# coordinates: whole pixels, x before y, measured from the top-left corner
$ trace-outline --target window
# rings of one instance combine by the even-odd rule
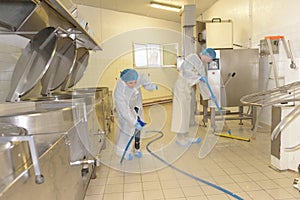
[[[147,49],[145,44],[136,44],[135,42],[134,47],[134,66],[140,67],[145,66],[147,66]]]
[[[177,62],[178,52],[177,54],[178,50],[178,46],[177,43],[175,44],[164,44],[163,47],[163,60],[164,66],[175,66]]]
[[[148,66],[151,67],[158,67],[162,66],[162,61],[161,56],[162,58],[161,51],[162,53],[161,49],[161,45],[155,44],[147,44],[147,54]]]
[[[177,44],[168,44],[164,45],[156,44],[148,44],[134,43],[133,45],[134,53],[133,51],[134,61],[134,66],[137,67],[156,67],[171,66],[175,66],[176,62],[177,54]]]

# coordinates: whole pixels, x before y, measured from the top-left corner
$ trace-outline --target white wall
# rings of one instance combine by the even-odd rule
[[[79,14],[88,22],[94,33],[95,38],[101,42],[102,51],[91,52],[91,57],[86,71],[83,77],[79,82],[76,87],[107,86],[113,89],[121,70],[127,68],[133,68],[133,61],[132,46],[133,42],[166,44],[167,43],[179,43],[179,47],[181,47],[180,41],[181,43],[180,23],[170,22],[153,18],[145,17],[137,15],[118,12],[85,6],[78,6]],[[149,74],[152,81],[156,82],[161,87],[158,91],[152,94],[146,92],[143,95],[144,98],[156,98],[171,95],[171,91],[174,83],[177,77],[177,72],[175,68],[157,68],[153,69],[145,68],[138,70]],[[179,48],[177,52],[182,52]]]

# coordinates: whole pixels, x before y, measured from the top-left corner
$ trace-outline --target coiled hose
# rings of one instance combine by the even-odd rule
[[[150,150],[149,146],[154,142],[162,138],[164,134],[162,131],[146,131],[149,132],[156,132],[160,134],[160,136],[155,138],[149,142],[147,143],[146,148],[149,153],[156,158],[165,164],[169,167],[170,167],[178,172],[179,172],[195,180],[203,183],[214,188],[223,192],[239,200],[243,200],[244,199],[235,194],[219,186],[202,179],[197,177],[182,170],[174,166],[163,159]]]

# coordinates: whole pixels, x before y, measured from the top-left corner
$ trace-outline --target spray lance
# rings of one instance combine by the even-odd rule
[[[120,162],[121,163],[123,162],[124,158],[129,147],[130,146],[133,139],[140,131],[140,129],[136,128],[133,135],[132,135],[125,148],[121,159]],[[137,123],[139,124],[141,128],[145,126],[147,124],[141,120],[139,116],[137,116]],[[136,107],[135,110],[137,113]]]

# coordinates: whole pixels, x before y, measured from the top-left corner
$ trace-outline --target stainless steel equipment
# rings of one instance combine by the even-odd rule
[[[48,27],[48,28],[41,30],[31,41],[26,47],[23,52],[16,65],[12,78],[10,91],[7,98],[7,101],[18,101],[20,96],[24,95],[27,92],[33,88],[42,77],[45,73],[49,66],[53,58],[53,56],[57,46],[57,36],[53,27]]]
[[[299,138],[298,132],[299,128],[299,124],[296,119],[298,118],[299,114],[300,89],[300,82],[295,82],[276,88],[269,90],[255,93],[247,95],[241,98],[241,102],[247,105],[264,108],[268,106],[272,106],[272,121],[271,128],[272,132],[271,139],[271,165],[279,170],[285,170],[289,169],[298,172],[299,163],[300,155],[298,149],[300,143]]]
[[[91,155],[97,158],[101,150],[102,146],[105,141],[105,136],[110,133],[111,119],[111,109],[109,105],[109,98],[110,98],[107,87],[96,87],[94,88],[78,88],[71,91],[57,92],[53,93],[51,97],[56,97],[58,98],[62,96],[66,95],[74,99],[81,98],[85,99],[86,105],[86,112],[87,116],[88,128],[89,132],[92,132],[85,138],[81,138],[84,144]],[[100,142],[102,145],[99,145]]]
[[[73,87],[82,77],[83,76],[87,66],[89,57],[89,52],[86,48],[82,47],[80,48],[78,48],[77,51],[76,60],[73,68],[71,74],[67,77],[62,85],[61,89],[63,90],[67,90],[69,88]]]
[[[299,120],[299,105],[296,106],[293,104],[286,102],[282,104],[276,104],[272,106],[272,124],[271,129],[272,133],[271,138],[271,165],[279,170],[292,170],[299,173],[300,159],[300,154],[299,150],[300,142],[299,133],[298,131],[300,127],[298,120]]]
[[[21,58],[28,54],[28,51],[35,56],[27,62],[19,62],[20,66],[16,67],[14,72],[16,78],[13,79],[12,84],[17,86],[13,87],[8,98],[11,101],[25,100],[30,101],[39,101],[50,108],[57,105],[52,103],[53,100],[62,102],[59,105],[64,105],[60,108],[72,106],[78,100],[83,99],[85,105],[84,110],[85,114],[84,119],[87,123],[82,129],[81,132],[87,132],[91,133],[83,136],[79,134],[82,143],[94,158],[97,158],[98,153],[100,152],[99,143],[104,140],[101,135],[107,133],[108,129],[105,127],[108,122],[105,122],[106,116],[101,118],[102,122],[101,123],[101,128],[97,122],[96,106],[99,108],[96,104],[101,104],[100,116],[106,113],[104,105],[106,101],[103,100],[108,93],[108,87],[105,91],[103,88],[101,90],[93,88],[68,92],[60,92],[53,95],[50,92],[65,82],[66,88],[71,88],[80,80],[84,73],[88,63],[89,53],[87,49],[83,47],[76,49],[76,58],[75,55],[75,46],[72,40],[67,38],[60,38],[54,42],[50,40],[52,38],[48,35],[44,36],[44,32],[48,33],[51,29],[50,35],[56,36],[55,32],[56,30],[52,28],[46,28],[40,32],[30,43],[35,44],[35,49],[30,48],[24,51]],[[36,57],[36,49],[43,49],[54,44],[55,48],[52,54],[42,60],[50,60],[39,64],[35,61]],[[42,93],[48,95],[48,97],[43,97],[29,94],[24,98],[19,97],[28,92],[42,77]],[[39,72],[34,78],[30,79],[32,70]],[[39,43],[35,43],[36,40],[44,40],[50,42]],[[26,63],[25,68],[21,67]]]
[[[69,137],[75,136],[75,129],[71,128],[67,135],[63,134],[35,135],[34,138],[38,138],[40,142],[36,142],[37,149],[41,150],[41,147],[47,147],[38,153],[38,160],[40,164],[40,170],[43,174],[45,178],[45,182],[42,184],[36,184],[34,176],[31,175],[35,173],[32,163],[28,160],[19,170],[19,173],[15,172],[10,174],[5,180],[1,182],[0,199],[3,200],[22,199],[26,200],[33,199],[69,199],[82,200],[84,197],[85,191],[93,170],[92,166],[88,166],[88,169],[84,168],[81,166],[70,166],[70,159],[71,149],[69,146]],[[34,191],[34,198],[32,195],[32,191]],[[15,160],[15,157],[11,158]]]
[[[96,102],[95,107],[96,114],[97,116],[98,122],[102,131],[106,134],[110,133],[111,125],[111,119],[113,114],[112,107],[112,97],[108,87],[91,87],[87,88],[78,88],[73,90],[73,95],[78,95],[78,94],[86,96],[86,95],[90,94],[95,95]]]
[[[70,146],[71,150],[71,162],[81,161],[83,157],[91,157],[97,161],[102,147],[105,141],[105,137],[107,133],[104,132],[99,125],[96,114],[95,106],[102,101],[95,100],[95,94],[75,94],[69,93],[63,92],[65,93],[55,93],[51,97],[33,98],[27,100],[38,102],[36,106],[43,109],[48,109],[47,114],[52,115],[49,111],[55,108],[65,109],[69,107],[74,107],[73,112],[65,115],[73,115],[69,117],[73,120],[71,121],[76,127],[77,133],[75,138],[71,138]],[[66,122],[58,121],[58,125]],[[76,121],[77,119],[81,119],[80,123]],[[88,155],[84,154],[84,152],[88,152]],[[49,133],[56,133],[55,131]]]
[[[65,176],[65,179],[69,179],[73,181],[71,184],[74,188],[64,191],[65,195],[70,196],[76,190],[78,197],[73,197],[70,199],[82,199],[89,180],[93,172],[93,168],[97,162],[86,147],[87,143],[84,143],[83,138],[87,139],[90,135],[94,136],[95,132],[89,132],[88,119],[86,109],[85,98],[77,98],[79,99],[54,101],[39,101],[35,102],[35,108],[24,112],[20,109],[14,111],[14,105],[10,103],[6,105],[0,104],[0,110],[5,106],[6,110],[0,118],[0,123],[6,123],[21,127],[27,130],[27,134],[23,136],[10,136],[0,137],[0,143],[7,145],[7,142],[14,141],[21,143],[29,140],[29,144],[32,161],[25,158],[18,172],[13,169],[8,170],[8,175],[1,174],[1,188],[0,193],[8,199],[13,199],[19,195],[17,191],[21,192],[22,190],[18,189],[18,183],[27,188],[32,179],[36,181],[28,172],[32,170],[35,175],[44,175],[45,183],[41,184],[42,191],[47,189],[49,182],[56,185],[63,184],[54,182],[55,179],[60,179],[57,175],[62,176],[64,170],[74,162],[84,163],[88,160],[93,160],[92,165],[78,165],[81,167],[73,166],[71,170],[73,174],[77,172],[79,174],[72,177]],[[51,160],[44,160],[43,158],[54,152],[58,151],[57,146],[59,140],[64,150],[60,155],[55,155],[60,161],[60,157],[65,157],[65,161],[58,166],[54,165]],[[31,193],[23,193],[23,199],[32,199]],[[11,160],[13,164],[19,156],[12,156]],[[53,199],[53,195],[48,196],[48,194],[42,199]],[[36,153],[31,149],[31,145],[36,146]],[[61,188],[57,187],[55,192],[60,193]],[[97,141],[98,145],[104,144]],[[46,165],[48,171],[44,171]],[[9,191],[15,191],[11,195]],[[27,103],[31,106],[31,101]],[[63,195],[61,197],[57,199],[63,199]],[[78,185],[79,181],[83,184]],[[64,180],[65,183],[70,181]],[[26,155],[21,157],[26,158]]]
[[[78,47],[84,47],[91,50],[101,50],[101,48],[93,37],[89,34],[87,29],[80,24],[80,23],[71,13],[77,9],[71,6],[70,10],[63,4],[65,0],[20,0],[12,1],[6,0],[8,1],[0,1],[0,26],[1,34],[16,34],[24,36],[30,39],[39,31],[45,28],[50,26],[58,28],[65,30],[63,34],[73,35],[76,40]],[[70,0],[68,3],[70,4]]]
[[[300,100],[300,82],[298,81],[299,82],[294,82],[280,87],[265,91],[259,92],[254,93],[246,95],[241,98],[241,102],[244,104],[249,105],[258,106],[260,107],[273,105],[283,103],[281,104],[287,103],[289,102],[294,103]]]
[[[50,91],[54,90],[60,86],[71,72],[73,68],[75,62],[76,50],[76,44],[72,38],[66,37],[62,38],[60,37],[57,42],[57,46],[54,57],[50,64],[49,68],[43,77],[41,81],[42,85],[42,89],[41,93],[42,95],[46,95],[50,93]]]
[[[220,55],[221,75],[223,84],[222,88],[224,93],[222,95],[222,106],[228,107],[235,106],[240,106],[244,105],[239,101],[245,95],[254,93],[259,91],[258,85],[259,67],[259,54],[258,49],[237,49],[235,50],[221,50]],[[234,77],[231,76],[235,73]]]
[[[31,158],[33,165],[35,173],[35,181],[38,185],[44,182],[44,178],[42,174],[41,174],[36,147],[36,145],[33,136],[28,136],[27,134],[27,130],[23,128],[15,126],[11,124],[0,124],[1,134],[1,140],[2,144],[4,142],[7,147],[7,142],[11,144],[11,146],[8,146],[7,149],[14,148],[13,146],[13,142],[21,142],[21,145],[23,141],[24,141],[28,142],[30,151]],[[7,160],[12,163],[13,163],[11,167],[16,171],[17,171],[14,167],[15,160],[10,157],[11,158]],[[22,150],[20,153],[23,154]],[[7,174],[8,176],[12,174]]]
[[[16,66],[11,84],[11,90],[7,98],[10,102],[0,104],[0,123],[18,128],[18,130],[22,130],[26,134],[14,135],[15,131],[10,131],[10,134],[4,134],[6,128],[0,125],[0,160],[8,160],[7,164],[1,164],[1,168],[5,173],[0,174],[0,200],[26,199],[32,199],[33,190],[37,199],[68,199],[83,200],[90,178],[94,175],[94,169],[99,163],[98,156],[104,144],[106,134],[109,129],[105,120],[106,107],[108,100],[108,88],[95,88],[75,90],[58,94],[54,94],[53,90],[58,87],[67,80],[67,88],[73,87],[81,78],[87,66],[89,55],[87,48],[77,48],[76,53],[77,57],[75,61],[75,45],[70,38],[58,38],[57,29],[49,27],[40,31],[29,43],[20,58]],[[29,92],[34,87],[38,88],[40,82],[43,87],[43,93],[49,96],[33,95]],[[100,127],[97,115],[101,115],[101,123]]]
[[[24,142],[16,141],[2,141],[2,139],[1,139],[0,146],[0,161],[1,175],[0,179],[1,183],[7,183],[13,179],[12,174],[20,172],[22,168],[27,162],[30,158],[28,147]],[[16,136],[23,136],[26,134],[26,130],[22,128],[14,126],[10,124],[0,124],[0,128],[1,138],[6,137],[9,136],[11,137]],[[1,184],[0,186],[0,190],[3,190],[5,184]]]
[[[224,114],[238,114],[238,117],[231,117],[226,116],[226,120],[240,120],[241,125],[243,119],[253,119],[253,113],[244,113],[243,108],[243,104],[239,101],[245,95],[254,93],[259,91],[258,83],[259,67],[259,56],[258,49],[236,49],[232,50],[228,49],[229,50],[218,50],[217,53],[218,57],[217,62],[212,62],[215,64],[208,67],[208,82],[212,85],[212,89],[220,104],[222,108],[226,109],[226,107],[238,107],[239,109],[238,113],[234,112],[227,112]],[[203,121],[207,122],[209,115],[207,110],[208,104],[202,101],[204,108],[204,112]],[[210,116],[211,117],[212,125],[214,124],[215,116],[213,108]]]

